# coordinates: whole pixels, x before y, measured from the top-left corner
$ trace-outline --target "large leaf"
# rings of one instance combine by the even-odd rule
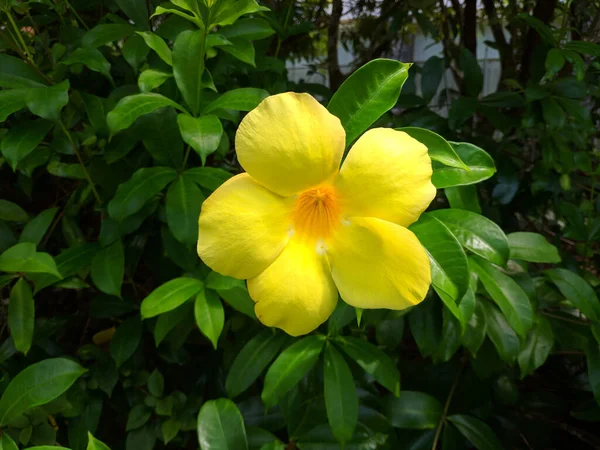
[[[120,100],[112,111],[107,114],[107,122],[112,136],[122,130],[130,127],[138,117],[152,112],[163,107],[173,107],[180,110],[184,110],[180,105],[166,97],[155,93],[146,93],[142,94],[137,94],[125,97]]]
[[[530,331],[522,349],[518,356],[518,361],[521,372],[521,378],[523,378],[531,373],[544,364],[552,349],[554,342],[554,336],[550,322],[543,317],[537,317],[538,322]]]
[[[206,163],[207,156],[216,151],[219,146],[223,132],[223,128],[221,122],[217,116],[213,115],[206,115],[201,117],[195,118],[185,114],[179,114],[177,119],[180,131],[184,142],[191,146],[201,158],[203,165]]]
[[[508,241],[510,248],[510,257],[513,259],[519,259],[532,262],[541,263],[557,263],[561,261],[557,248],[551,244],[541,235],[537,233],[525,232],[515,232],[507,235]]]
[[[120,221],[142,209],[146,203],[159,193],[172,181],[176,178],[177,173],[174,169],[166,167],[151,167],[137,170],[133,175],[130,180],[120,185],[115,195],[108,205],[108,212],[113,219]]]
[[[336,338],[336,342],[344,352],[377,381],[396,396],[400,395],[400,374],[393,360],[385,353],[375,346],[362,339],[348,336]]]
[[[0,271],[15,273],[15,272],[38,273],[50,274],[54,276],[60,277],[61,275],[58,270],[55,261],[49,254],[41,252],[36,252],[36,248],[34,244],[26,242],[17,244],[4,251],[0,256]]]
[[[8,310],[8,323],[15,348],[26,355],[31,347],[33,338],[35,314],[35,308],[33,294],[29,285],[25,279],[20,278],[13,287],[10,293],[10,300]]]
[[[0,53],[0,87],[5,88],[24,88],[44,86],[44,83],[36,71],[22,60],[4,53]]]
[[[45,404],[55,399],[67,390],[86,370],[74,361],[64,358],[52,358],[30,365],[20,372],[13,378],[0,399],[0,425],[5,425],[31,408]]]
[[[194,309],[196,322],[200,330],[211,342],[215,350],[224,325],[224,311],[222,303],[215,291],[203,289],[196,296]]]
[[[456,209],[435,210],[428,214],[438,219],[445,224],[463,246],[474,253],[498,265],[505,265],[509,256],[509,245],[506,236],[500,227],[496,224],[482,215],[468,211]]]
[[[23,121],[12,127],[4,137],[0,144],[0,150],[13,169],[15,170],[19,162],[29,155],[33,150],[37,148],[53,125],[52,122],[41,119],[33,121]]]
[[[120,297],[125,269],[124,249],[120,239],[109,246],[99,251],[93,258],[92,263],[91,275],[95,285],[98,289],[107,294]]]
[[[461,142],[460,143],[450,142],[453,148],[464,163],[468,166],[469,170],[446,166],[439,163],[433,163],[433,169],[432,182],[438,188],[445,188],[455,186],[475,184],[491,177],[496,171],[495,165],[493,159],[482,149],[472,144]]]
[[[447,140],[441,136],[434,132],[423,128],[413,127],[406,127],[396,129],[406,133],[423,144],[428,148],[428,152],[431,159],[439,162],[447,166],[468,170],[468,166],[463,162]]]
[[[173,279],[165,283],[156,289],[143,300],[141,307],[142,318],[146,319],[173,310],[200,292],[203,288],[203,283],[197,279],[182,277]]]
[[[506,320],[503,314],[492,304],[488,302],[481,302],[485,317],[486,329],[487,334],[494,345],[500,356],[507,363],[512,364],[516,359],[520,350],[520,345],[519,338]]]
[[[231,400],[222,398],[214,400],[210,400],[204,403],[198,415],[197,427],[198,439],[201,450],[248,450],[248,443],[243,418],[238,408]]]
[[[396,60],[386,59],[376,59],[364,65],[347,78],[333,96],[328,105],[328,110],[339,118],[346,132],[346,144],[349,145],[379,118],[396,104],[402,88],[408,76],[408,70],[411,64],[405,64]]]
[[[263,100],[270,95],[265,90],[254,88],[238,88],[226,92],[208,105],[203,109],[202,114],[205,115],[210,113],[219,109],[230,109],[240,111],[249,111],[255,108]]]
[[[200,189],[193,181],[186,177],[179,177],[176,181],[172,183],[167,192],[166,201],[166,210],[167,222],[173,235],[179,241],[187,245],[193,245],[197,242],[198,236],[198,218],[204,197]]]
[[[558,268],[545,270],[545,275],[550,278],[564,296],[577,308],[584,314],[591,319],[596,321],[600,320],[600,303],[594,289],[581,277],[573,272],[566,269]]]
[[[527,333],[531,327],[533,322],[533,313],[531,304],[526,294],[517,282],[497,269],[492,265],[486,261],[478,257],[474,257],[470,261],[471,269],[477,273],[484,287],[490,296],[499,306],[507,320],[520,337],[525,338]]]
[[[432,283],[437,292],[441,291],[456,302],[462,298],[469,285],[468,263],[464,251],[456,238],[444,224],[435,217],[426,214],[421,216],[420,220],[410,227],[427,251],[431,264]]]
[[[456,426],[463,436],[469,440],[477,450],[503,450],[503,446],[494,432],[488,425],[480,420],[470,416],[456,414],[448,417],[448,419],[452,424]]]
[[[229,369],[225,385],[228,395],[233,398],[245,391],[257,378],[278,353],[285,341],[285,335],[272,329],[264,329],[250,340],[237,355]]]
[[[335,348],[333,345],[328,345],[325,350],[324,369],[324,390],[325,402],[328,420],[330,426],[333,434],[342,445],[351,439],[354,433],[358,418],[358,399],[353,377],[351,371],[343,357]]]
[[[442,412],[443,408],[440,402],[434,397],[426,393],[414,391],[402,391],[400,398],[388,397],[385,400],[385,405],[384,410],[392,425],[397,428],[416,429],[431,429],[438,426],[442,416]]]
[[[283,351],[271,366],[267,372],[261,397],[267,408],[271,407],[278,403],[288,391],[294,387],[304,376],[315,363],[322,349],[325,342],[324,337],[320,335],[312,335],[299,340]]]
[[[187,30],[182,32],[178,35],[173,48],[173,72],[175,80],[183,97],[191,112],[195,117],[198,113],[200,108],[201,93],[203,88],[202,77],[205,66],[204,62],[205,46],[205,34],[204,30]]]

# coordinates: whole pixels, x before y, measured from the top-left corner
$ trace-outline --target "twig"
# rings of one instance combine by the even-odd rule
[[[454,381],[447,398],[442,415],[437,428],[431,450],[436,450],[441,434],[443,427],[445,423],[451,402],[454,394],[459,382],[464,366],[464,361],[456,375]]]

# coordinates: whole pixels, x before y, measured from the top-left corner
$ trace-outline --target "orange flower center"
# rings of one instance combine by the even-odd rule
[[[340,222],[340,211],[338,201],[337,194],[333,186],[326,185],[305,191],[298,196],[293,217],[295,231],[304,237],[315,239],[326,239]]]

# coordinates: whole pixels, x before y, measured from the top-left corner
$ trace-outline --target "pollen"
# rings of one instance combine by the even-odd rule
[[[335,228],[340,222],[340,211],[336,192],[334,187],[326,185],[305,191],[298,196],[293,217],[294,225],[295,230],[302,236],[308,238],[317,240],[326,238],[331,235]]]

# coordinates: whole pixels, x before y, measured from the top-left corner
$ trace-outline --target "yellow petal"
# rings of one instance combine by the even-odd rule
[[[262,273],[256,277],[248,280],[248,286],[249,294],[256,303],[255,308],[256,315],[263,324],[283,329],[287,333],[293,336],[298,336],[311,332],[328,319],[336,306],[338,294],[329,269],[326,257],[323,252],[317,252],[315,245],[308,245],[298,239],[292,239],[275,262]]]
[[[377,217],[406,227],[417,220],[419,216],[429,205],[435,196],[436,190],[431,181],[432,169],[427,147],[403,132],[390,129],[378,128],[367,131],[353,146],[343,164],[336,182],[342,214],[346,216]]]
[[[287,200],[273,193],[256,182],[246,173],[231,178],[217,189],[209,198],[204,201],[199,219],[199,234],[197,248],[198,255],[212,269],[221,274],[243,279],[254,277],[266,269],[278,256],[289,240],[288,231],[291,226],[292,200]]]
[[[295,194],[333,178],[338,171],[345,145],[345,133],[338,118],[329,113],[321,104],[308,94],[284,93],[269,97],[262,102],[243,119],[236,134],[235,143],[238,159],[242,167],[257,181],[271,190],[285,196]]]
[[[328,254],[333,278],[343,300],[353,306],[363,308],[382,308],[400,310],[414,305],[422,301],[427,293],[431,280],[429,259],[424,249],[414,234],[406,228],[380,219],[356,217],[345,221],[328,243]]]

